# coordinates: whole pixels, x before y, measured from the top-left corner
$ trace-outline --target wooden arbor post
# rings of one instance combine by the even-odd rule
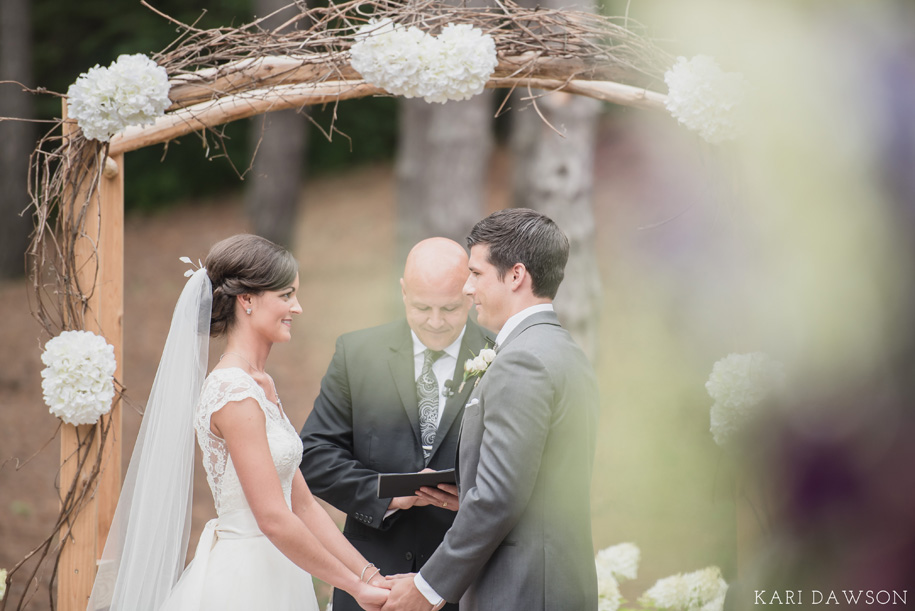
[[[62,491],[67,489],[76,477],[78,460],[84,460],[91,466],[98,456],[98,443],[102,427],[108,426],[108,434],[100,464],[101,469],[96,488],[61,532],[64,545],[59,558],[58,575],[58,606],[61,611],[85,611],[96,573],[97,560],[104,546],[117,503],[121,479],[121,403],[116,400],[110,413],[96,425],[62,425],[60,482]],[[85,232],[76,238],[76,267],[81,287],[94,287],[84,314],[84,329],[102,336],[113,346],[117,363],[116,379],[123,380],[122,320],[123,316],[124,254],[123,155],[106,158],[96,191],[78,193],[75,202],[90,202],[86,211]],[[93,426],[99,427],[91,446],[80,451],[80,440],[87,438]],[[90,469],[84,469],[81,481],[74,487],[75,492],[83,489]],[[94,181],[84,181],[88,186]]]

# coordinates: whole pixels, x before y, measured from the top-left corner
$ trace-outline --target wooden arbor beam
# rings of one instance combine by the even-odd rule
[[[377,95],[389,95],[383,90],[367,83],[349,68],[335,71],[288,57],[263,57],[252,60],[244,60],[228,66],[203,70],[192,75],[180,75],[171,81],[170,97],[173,103],[169,112],[150,126],[128,128],[111,139],[110,155],[118,155],[150,145],[162,143],[187,134],[263,113]],[[666,95],[645,89],[612,81],[564,77],[560,75],[587,71],[583,65],[552,62],[537,63],[536,70],[526,69],[527,77],[515,75],[526,60],[520,57],[503,59],[486,88],[558,91],[585,96],[621,105],[657,110],[664,110]]]

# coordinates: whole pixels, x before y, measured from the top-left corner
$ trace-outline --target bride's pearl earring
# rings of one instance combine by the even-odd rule
[[[251,308],[247,308],[246,310],[246,314],[249,315],[252,313],[252,309]]]

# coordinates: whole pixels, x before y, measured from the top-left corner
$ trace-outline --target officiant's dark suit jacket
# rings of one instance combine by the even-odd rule
[[[377,499],[377,474],[383,473],[415,472],[427,467],[438,470],[454,467],[463,408],[474,384],[467,383],[463,390],[447,399],[428,465],[424,461],[421,443],[412,335],[405,319],[391,323],[342,335],[337,341],[335,353],[324,378],[312,412],[301,431],[304,447],[301,469],[310,488],[315,495],[347,514],[344,533],[350,542],[385,575],[414,572],[422,566],[439,544],[454,520],[455,512],[436,507],[415,507],[384,518],[390,499]],[[468,320],[454,374],[455,388],[461,383],[464,362],[486,346],[487,338],[482,328]],[[334,611],[358,610],[355,600],[338,589],[334,596]]]
[[[460,611],[597,611],[597,585],[591,529],[590,490],[599,405],[596,379],[588,359],[560,325],[554,312],[540,312],[528,317],[505,339],[465,408],[459,452],[460,511],[442,544],[420,573],[435,591],[449,601],[460,601]]]

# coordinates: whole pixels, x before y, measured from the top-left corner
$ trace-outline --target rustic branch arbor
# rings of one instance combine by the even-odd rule
[[[449,23],[471,23],[495,39],[499,62],[487,88],[529,91],[531,103],[546,92],[564,92],[628,106],[663,110],[666,96],[654,91],[671,59],[635,32],[613,19],[573,11],[529,10],[505,1],[492,8],[461,8],[428,1],[404,6],[387,0],[355,1],[318,9],[296,9],[296,16],[272,31],[263,30],[258,21],[240,28],[204,30],[178,23],[182,35],[154,59],[169,72],[171,108],[153,126],[128,128],[105,143],[86,140],[72,120],[61,119],[62,135],[46,135],[32,159],[31,191],[37,226],[29,257],[38,300],[32,308],[48,333],[84,328],[104,336],[115,349],[121,379],[124,265],[123,154],[195,132],[220,137],[213,129],[228,122],[269,112],[388,93],[363,81],[347,62],[355,31],[373,16],[434,31]],[[62,540],[58,566],[58,602],[63,611],[85,610],[119,494],[121,453],[120,401],[116,400],[111,413],[96,425],[64,425],[61,437],[61,518],[57,526]]]

